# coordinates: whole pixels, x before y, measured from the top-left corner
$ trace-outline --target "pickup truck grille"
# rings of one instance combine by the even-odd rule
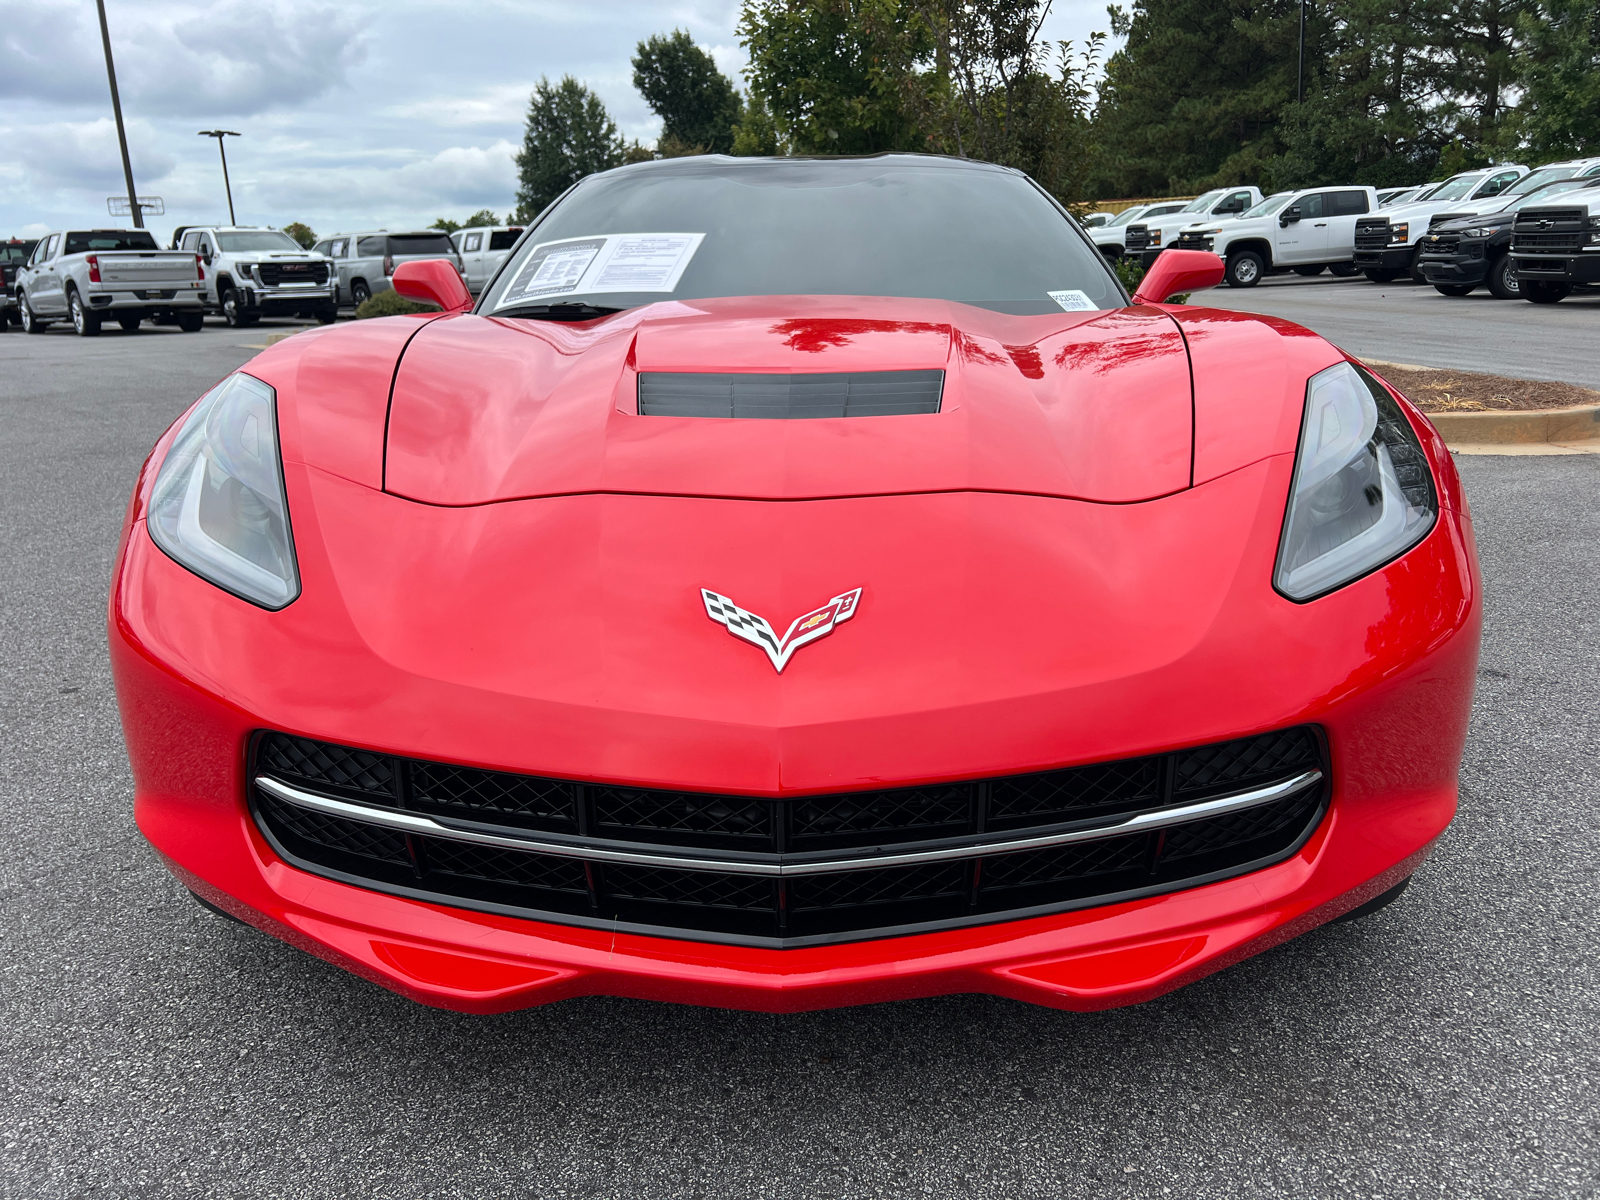
[[[1385,249],[1390,241],[1390,226],[1387,218],[1357,220],[1354,245],[1357,250],[1368,249]]]
[[[1213,239],[1193,231],[1181,233],[1173,243],[1173,248],[1212,251],[1214,244]]]
[[[325,284],[328,277],[328,264],[321,262],[270,262],[259,265],[258,272],[262,283],[267,286],[278,286],[284,284]]]
[[[1148,226],[1141,224],[1135,224],[1128,227],[1125,239],[1126,249],[1131,252],[1142,251],[1148,247],[1150,240]]]
[[[1460,250],[1461,235],[1456,233],[1430,235],[1421,240],[1422,252],[1426,256],[1455,255]]]

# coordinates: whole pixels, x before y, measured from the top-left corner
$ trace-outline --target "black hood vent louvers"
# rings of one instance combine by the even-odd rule
[[[637,407],[638,415],[746,419],[798,419],[929,414],[939,413],[945,372],[940,369],[792,374],[642,372],[638,374]]]

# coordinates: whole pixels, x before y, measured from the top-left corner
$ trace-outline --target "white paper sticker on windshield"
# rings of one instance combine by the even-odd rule
[[[536,246],[501,299],[497,307],[581,293],[648,292],[673,292],[705,235],[701,233],[627,233],[565,240]]]
[[[1064,310],[1069,311],[1076,311],[1097,310],[1097,306],[1082,290],[1061,290],[1047,292],[1048,296]]]
[[[502,298],[501,305],[532,300],[574,292],[599,252],[605,247],[606,238],[583,238],[543,244],[536,247]]]

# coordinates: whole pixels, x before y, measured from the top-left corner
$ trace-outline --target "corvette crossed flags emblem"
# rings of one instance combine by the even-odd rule
[[[701,594],[708,617],[726,627],[732,635],[762,648],[780,675],[797,648],[823,637],[855,614],[863,588],[857,589],[835,596],[822,606],[795,619],[780,638],[766,619],[739,607],[728,598],[702,587]]]

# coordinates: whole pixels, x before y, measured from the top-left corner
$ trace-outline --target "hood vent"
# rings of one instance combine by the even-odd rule
[[[638,376],[638,414],[645,415],[765,419],[792,419],[931,414],[939,412],[945,372],[940,369],[796,374],[641,372]]]

